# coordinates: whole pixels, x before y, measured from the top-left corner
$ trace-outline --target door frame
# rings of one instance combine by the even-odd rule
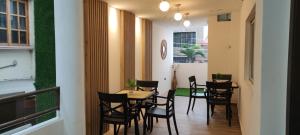
[[[299,108],[300,102],[300,83],[298,82],[300,75],[300,63],[298,59],[300,58],[300,39],[299,37],[297,38],[300,34],[300,2],[299,0],[291,0],[290,27],[290,33],[289,50],[288,71],[288,78],[287,95],[286,126],[286,135],[294,135],[298,133],[299,132],[300,120],[300,106]]]

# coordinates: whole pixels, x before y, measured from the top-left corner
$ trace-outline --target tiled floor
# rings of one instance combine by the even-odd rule
[[[225,117],[225,106],[216,106],[214,116],[210,120],[210,125],[206,126],[206,103],[205,99],[197,99],[195,106],[194,111],[190,111],[189,115],[186,115],[186,112],[188,104],[188,97],[178,97],[178,95],[175,99],[175,104],[176,116],[179,133],[181,135],[241,135],[240,127],[239,125],[236,106],[233,106],[233,114],[232,127],[229,127],[227,121]],[[156,135],[167,135],[168,131],[166,121],[165,119],[159,119],[158,123],[154,122],[154,127],[153,132],[147,134]],[[134,127],[130,127],[128,133],[130,135],[134,135]],[[173,122],[171,118],[172,134],[176,135]],[[140,134],[142,134],[142,120],[140,120]],[[113,134],[112,130],[112,126],[111,129],[106,135],[111,135]],[[123,134],[123,130],[121,127],[119,135]],[[133,126],[133,121],[132,124]]]

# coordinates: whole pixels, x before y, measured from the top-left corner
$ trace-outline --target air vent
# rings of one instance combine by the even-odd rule
[[[217,20],[218,22],[231,21],[231,13],[223,13],[225,14],[221,14],[217,15]]]

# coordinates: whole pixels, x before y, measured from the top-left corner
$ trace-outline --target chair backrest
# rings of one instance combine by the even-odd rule
[[[171,112],[173,112],[174,114],[175,110],[175,91],[177,90],[169,90],[168,93],[166,107],[167,112],[166,110],[167,115]]]
[[[197,88],[196,77],[195,76],[191,76],[189,77],[190,91],[190,95],[192,95],[192,93],[196,93],[197,92]]]
[[[155,91],[155,93],[159,93],[157,91],[158,85],[158,81],[148,81],[142,80],[138,80],[136,81],[137,89],[138,90],[146,91],[145,90]]]
[[[232,77],[232,75],[230,74],[212,74],[212,79],[213,81],[220,80],[231,81]]]
[[[124,120],[128,120],[128,113],[129,115],[128,108],[129,106],[127,94],[111,94],[98,92],[98,94],[100,102],[100,112],[101,118],[110,117],[116,116],[117,115],[124,118]]]
[[[212,81],[214,82],[207,81],[206,83],[207,91],[206,90],[207,94],[207,99],[211,100],[218,99],[222,98],[230,102],[232,94],[232,82],[228,81],[224,82],[216,82]]]

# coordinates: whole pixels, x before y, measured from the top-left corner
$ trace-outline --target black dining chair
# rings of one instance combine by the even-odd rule
[[[232,75],[230,74],[212,74],[212,80],[215,81],[220,80],[227,81],[231,81],[232,77]]]
[[[189,79],[190,90],[189,97],[189,103],[187,111],[187,115],[189,112],[192,99],[193,99],[192,111],[194,108],[196,98],[201,98],[205,99],[205,93],[204,95],[205,89],[205,85],[200,85],[196,83],[196,77],[194,76],[190,76]]]
[[[141,105],[140,103],[140,108],[146,108],[146,104],[144,103],[148,102],[152,102],[157,103],[157,97],[159,94],[158,89],[157,91],[158,85],[158,81],[149,81],[141,80],[137,80],[136,83],[137,90],[146,91],[153,91],[154,93],[154,95],[150,98],[148,100],[142,101]],[[143,118],[144,117],[144,113],[143,115],[142,110],[140,110],[140,115],[141,113]]]
[[[223,82],[226,81],[231,81],[232,79],[232,75],[230,74],[223,74],[217,73],[219,74],[212,74],[212,81],[220,81],[218,82],[223,81]],[[212,117],[214,113],[214,107],[216,106],[212,105],[211,106],[212,114],[211,113]],[[233,92],[233,89],[232,90]]]
[[[120,125],[124,125],[124,135],[127,135],[127,131],[129,124],[129,122],[133,119],[134,119],[135,127],[135,135],[139,135],[138,120],[138,107],[136,106],[132,106],[129,104],[127,94],[111,94],[103,93],[99,92],[98,94],[100,102],[100,135],[101,135],[105,134],[103,132],[104,124],[113,124],[114,126],[114,135],[117,135],[120,127]]]
[[[173,120],[175,128],[177,135],[178,135],[178,131],[175,114],[175,90],[169,90],[168,92],[168,96],[166,97],[161,96],[157,96],[157,98],[165,99],[166,101],[166,102],[162,104],[150,102],[150,103],[147,102],[147,104],[150,104],[146,109],[146,111],[144,121],[144,128],[143,132],[145,135],[146,131],[146,121],[148,117],[148,125],[151,132],[152,132],[153,128],[153,117],[159,118],[163,118],[167,120],[167,123],[169,135],[172,135],[170,125],[170,118],[173,117]],[[161,108],[157,106],[165,106],[163,107],[165,108],[161,107]]]
[[[207,107],[207,126],[209,123],[209,106],[221,105],[224,105],[226,108],[226,118],[228,121],[230,127],[231,125],[232,114],[231,103],[232,92],[231,85],[232,87],[232,82],[229,81],[225,82],[211,82],[207,81],[206,84],[207,89],[205,95],[206,93]]]

